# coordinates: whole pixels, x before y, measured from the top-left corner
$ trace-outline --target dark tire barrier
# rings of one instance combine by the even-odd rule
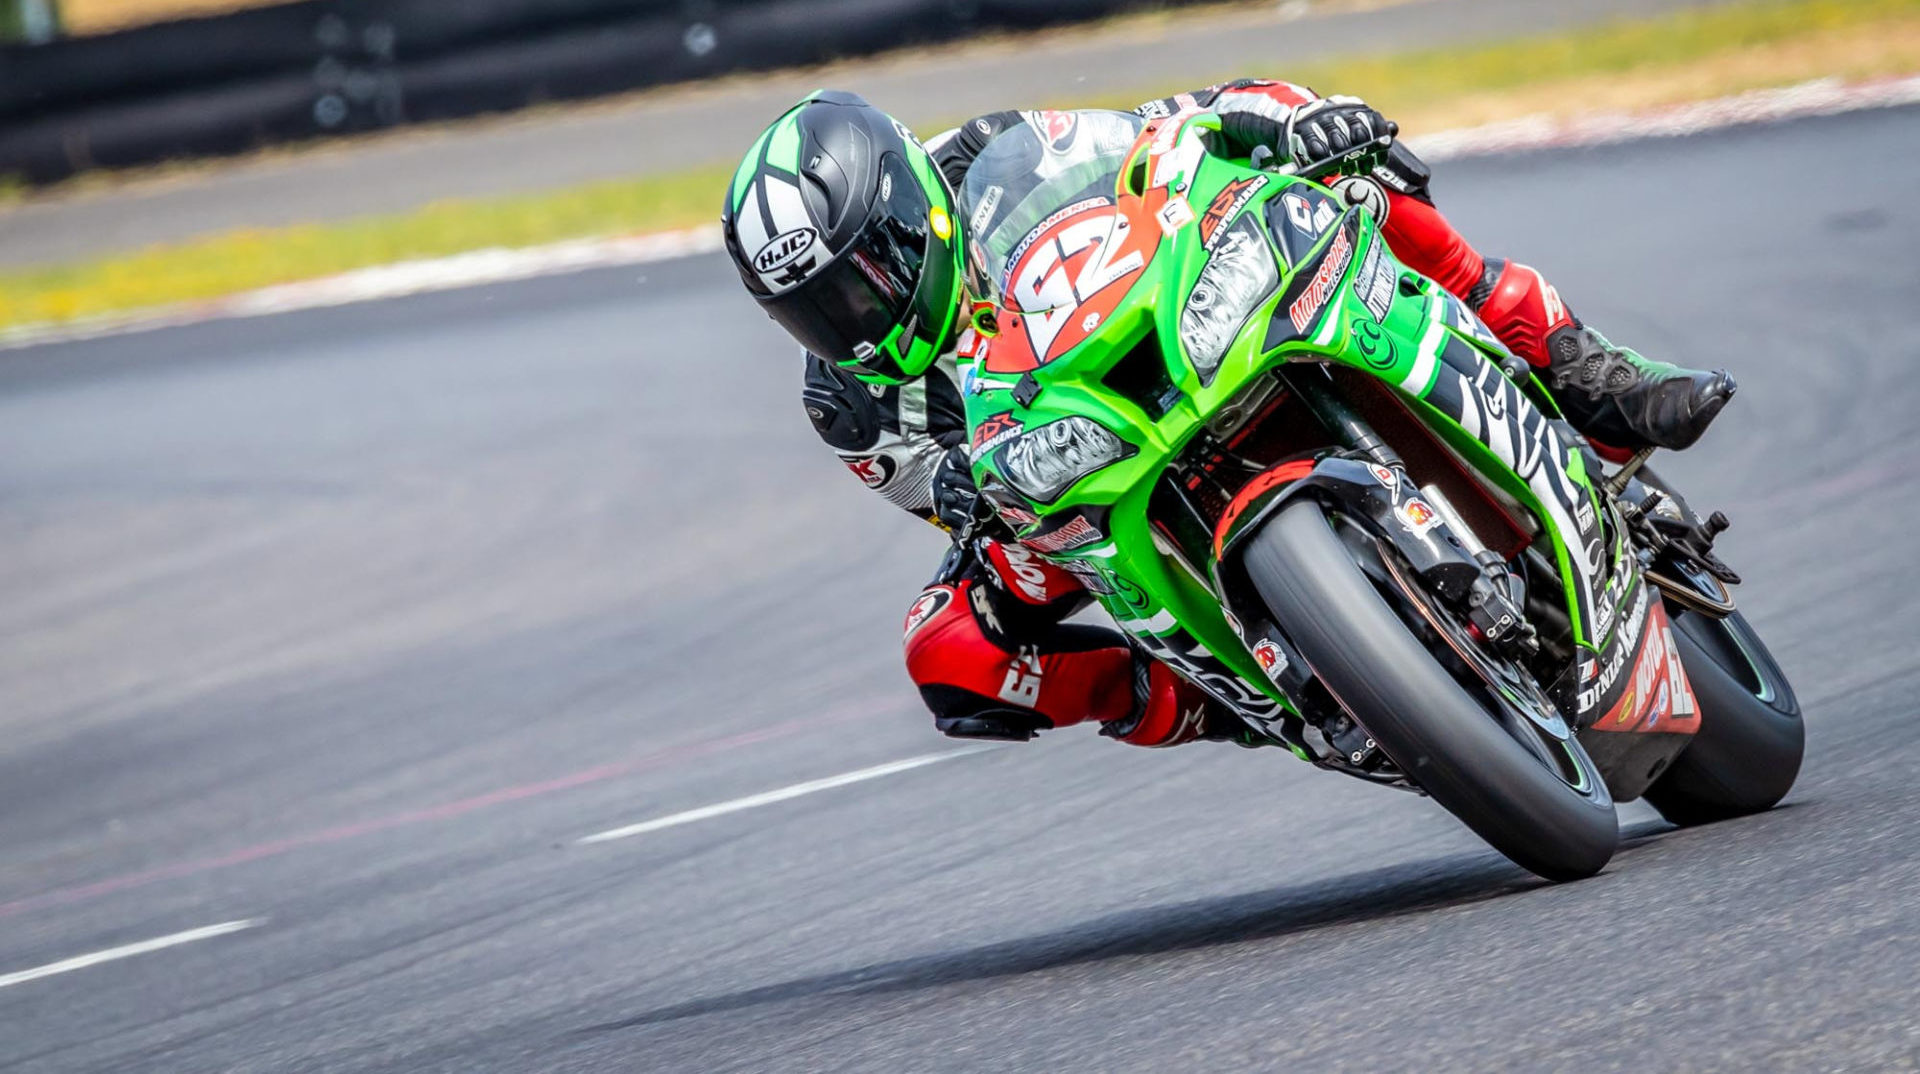
[[[0,46],[0,174],[44,184],[95,167],[125,167],[175,158],[227,154],[271,144],[506,110],[736,72],[814,63],[993,30],[1027,29],[1188,0],[811,0],[314,0],[36,45]]]

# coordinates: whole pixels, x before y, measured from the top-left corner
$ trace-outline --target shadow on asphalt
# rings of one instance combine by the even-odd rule
[[[1551,885],[1502,859],[1479,855],[1403,864],[1299,885],[1117,913],[1066,929],[968,949],[894,961],[834,973],[817,975],[654,1009],[621,1020],[584,1027],[575,1032],[590,1033],[628,1029],[796,1000],[837,996],[881,995],[1024,974],[1118,958],[1169,953],[1263,939],[1475,903]],[[1631,826],[1622,836],[1637,843],[1669,827],[1657,822]]]

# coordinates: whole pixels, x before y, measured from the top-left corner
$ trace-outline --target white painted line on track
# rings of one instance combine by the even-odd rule
[[[711,252],[723,247],[718,227],[706,227],[657,234],[569,240],[538,247],[485,250],[363,269],[320,279],[284,284],[204,302],[185,303],[63,322],[38,323],[0,330],[0,350],[50,343],[86,340],[219,320],[268,315],[527,279],[600,267],[635,266]],[[1408,136],[1408,144],[1430,162],[1500,153],[1604,145],[1695,134],[1716,129],[1920,103],[1920,75],[1851,83],[1833,78],[1662,108],[1581,115],[1563,119],[1543,114],[1470,128]]]
[[[71,958],[30,969],[0,975],[0,988],[7,987],[112,961],[253,928],[264,923],[264,919],[247,919],[217,924]]]
[[[772,804],[827,790],[882,777],[998,748],[998,745],[976,745],[965,748],[921,755],[735,799],[592,834],[576,840],[581,845],[626,838]]]

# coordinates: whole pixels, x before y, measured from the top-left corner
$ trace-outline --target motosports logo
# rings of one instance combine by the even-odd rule
[[[1199,228],[1199,234],[1204,248],[1210,252],[1214,249],[1216,239],[1223,235],[1222,226],[1239,213],[1257,192],[1269,182],[1267,176],[1252,176],[1231,182],[1210,204],[1201,217]]]
[[[817,238],[817,232],[812,227],[802,227],[785,232],[773,238],[755,254],[754,263],[756,270],[762,273],[771,273],[789,264],[811,249]]]
[[[1306,289],[1289,307],[1289,317],[1297,332],[1304,333],[1315,320],[1331,297],[1351,261],[1352,244],[1345,229],[1337,233],[1329,250]]]

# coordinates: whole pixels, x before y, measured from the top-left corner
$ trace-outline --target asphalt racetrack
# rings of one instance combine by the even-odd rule
[[[1483,247],[1542,265],[1585,318],[1649,353],[1737,369],[1744,390],[1703,446],[1664,465],[1700,505],[1725,508],[1745,607],[1794,679],[1810,716],[1810,757],[1789,803],[1766,816],[1683,833],[1630,806],[1623,850],[1600,878],[1556,888],[1511,867],[1430,803],[1314,771],[1280,753],[1215,745],[1137,752],[1073,729],[1028,745],[948,757],[899,669],[897,624],[942,550],[940,537],[867,494],[813,438],[795,398],[799,364],[716,257],[0,354],[0,1068],[9,1071],[1908,1070],[1920,1065],[1920,814],[1914,535],[1920,523],[1918,110],[1907,108],[1605,150],[1450,163],[1437,183],[1442,205]],[[592,834],[936,753],[929,762],[597,843]]]

